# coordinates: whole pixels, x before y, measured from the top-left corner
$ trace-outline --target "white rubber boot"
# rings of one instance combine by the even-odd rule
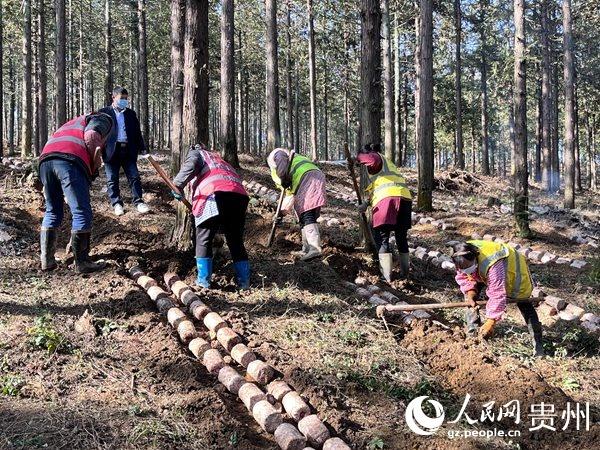
[[[392,277],[393,261],[393,253],[381,253],[378,255],[379,259],[380,271],[382,276],[388,283],[391,282]]]
[[[308,249],[307,253],[303,257],[299,258],[304,261],[310,260],[322,256],[322,251],[320,235],[318,224],[315,223],[307,225],[303,228],[305,231]]]

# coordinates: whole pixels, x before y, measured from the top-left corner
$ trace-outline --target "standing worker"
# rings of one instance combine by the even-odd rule
[[[118,86],[113,89],[112,95],[113,103],[99,111],[109,114],[117,125],[108,139],[103,157],[107,179],[107,191],[116,217],[124,214],[123,202],[120,194],[119,177],[120,169],[123,168],[131,189],[133,203],[140,214],[149,213],[149,207],[143,202],[141,181],[137,165],[138,154],[143,154],[147,151],[140,127],[140,123],[135,112],[129,107],[128,92],[125,88]]]
[[[299,258],[304,261],[320,257],[322,253],[321,239],[317,220],[320,215],[320,210],[326,203],[325,175],[312,161],[305,157],[283,148],[277,148],[270,153],[267,160],[268,165],[271,170],[271,177],[279,189],[286,189],[286,196],[293,196],[293,207],[301,227],[303,247]],[[290,165],[290,154],[292,158]]]
[[[370,205],[372,209],[372,230],[379,257],[380,270],[383,277],[388,282],[392,281],[393,257],[389,242],[391,232],[394,231],[400,258],[400,278],[407,278],[409,271],[409,251],[407,237],[408,231],[411,227],[412,195],[398,169],[392,162],[380,153],[380,144],[368,144],[357,154],[357,163],[363,165],[367,168],[368,182],[365,192],[367,200],[358,207],[364,213]]]
[[[533,290],[533,284],[525,257],[507,245],[494,242],[479,240],[472,240],[465,243],[458,243],[453,246],[452,259],[457,268],[456,281],[465,297],[472,307],[466,313],[467,332],[475,333],[481,324],[478,308],[475,302],[485,285],[488,299],[486,306],[486,320],[480,330],[480,335],[486,339],[492,336],[497,322],[501,320],[507,306],[507,296],[522,301],[516,303],[527,325],[533,341],[536,356],[543,356],[542,327],[533,304],[528,300]]]
[[[248,289],[250,285],[250,267],[243,239],[246,212],[249,199],[240,177],[234,168],[220,157],[218,153],[208,151],[201,143],[190,148],[187,157],[173,183],[182,192],[187,184],[192,180],[192,211],[195,218],[196,238],[197,285],[209,289],[213,270],[212,242],[219,229],[223,232],[233,260],[237,283],[241,289]],[[173,196],[178,200],[182,199],[181,194],[173,191]]]
[[[72,216],[71,247],[73,251],[76,271],[80,273],[88,273],[102,269],[106,265],[92,262],[89,257],[92,222],[92,211],[90,201],[90,182],[97,177],[101,161],[101,151],[113,126],[112,118],[104,113],[93,113],[74,118],[59,128],[46,143],[40,156],[39,173],[43,185],[46,208],[40,233],[41,261],[42,270],[54,270],[57,266],[55,258],[57,228],[61,225],[64,213],[64,198],[69,206]]]

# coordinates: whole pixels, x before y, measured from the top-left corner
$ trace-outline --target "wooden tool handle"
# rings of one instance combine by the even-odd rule
[[[185,205],[189,212],[192,212],[192,206],[189,201],[185,198],[185,194],[173,183],[168,175],[160,165],[159,163],[155,161],[151,155],[146,155],[147,158],[158,174],[169,188],[173,191],[180,194],[182,198],[181,202]]]
[[[469,307],[472,305],[468,302],[451,302],[447,303],[418,304],[400,305],[381,305],[381,308],[378,307],[378,314],[380,311],[391,312],[409,312],[419,310],[447,309],[454,308]],[[537,299],[531,299],[519,300],[511,298],[507,298],[507,303],[527,302],[536,303],[540,301]],[[488,301],[478,301],[475,303],[479,306],[485,306]]]

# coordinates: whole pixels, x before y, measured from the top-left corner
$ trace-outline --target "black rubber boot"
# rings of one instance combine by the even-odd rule
[[[543,348],[542,325],[537,314],[537,312],[534,307],[530,302],[525,302],[521,303],[516,303],[527,325],[534,347],[534,355],[537,357],[545,356],[545,352]]]
[[[75,268],[78,273],[89,273],[101,270],[105,268],[106,264],[103,262],[98,263],[92,262],[89,258],[91,232],[87,231],[72,232],[71,242],[72,240],[72,246],[75,262]]]
[[[57,267],[57,263],[55,259],[56,243],[56,229],[52,228],[42,228],[40,235],[41,261],[41,266],[42,270],[47,271],[51,271]]]
[[[475,335],[478,331],[479,327],[481,326],[481,322],[478,308],[470,307],[466,309],[465,314],[466,330],[467,334],[471,335]]]

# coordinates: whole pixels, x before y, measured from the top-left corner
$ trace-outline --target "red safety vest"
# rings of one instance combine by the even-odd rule
[[[41,153],[41,157],[48,154],[55,153],[62,153],[74,155],[83,161],[85,166],[88,170],[90,176],[92,173],[92,168],[93,164],[92,155],[88,150],[84,138],[84,133],[86,125],[86,115],[82,115],[71,120],[60,127],[47,141]]]
[[[217,192],[233,192],[248,196],[243,184],[241,178],[232,166],[221,158],[218,153],[211,152],[204,150],[200,150],[203,159],[205,164],[200,174],[195,177],[192,187],[193,195],[193,214],[201,217],[208,197]]]

